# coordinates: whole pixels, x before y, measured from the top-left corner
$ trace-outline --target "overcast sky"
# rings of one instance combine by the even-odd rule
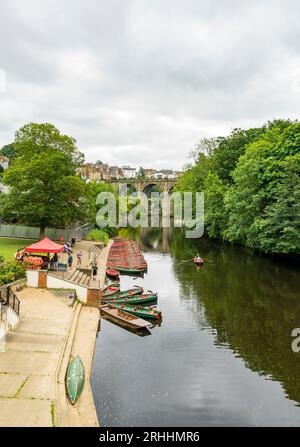
[[[233,127],[258,125],[270,119],[281,117],[298,118],[300,105],[300,2],[295,0],[76,0],[1,0],[0,7],[0,91],[0,146],[13,140],[15,130],[29,121],[54,123],[61,131],[75,137],[88,162],[100,160],[111,164],[180,169],[186,161],[189,152],[200,138],[227,134]],[[3,79],[5,71],[6,89]]]

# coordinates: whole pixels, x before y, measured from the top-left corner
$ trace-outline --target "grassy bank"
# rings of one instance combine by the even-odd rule
[[[27,246],[36,241],[32,240],[20,239],[8,238],[0,238],[0,255],[4,256],[5,261],[12,261],[16,252],[18,248],[22,248]]]

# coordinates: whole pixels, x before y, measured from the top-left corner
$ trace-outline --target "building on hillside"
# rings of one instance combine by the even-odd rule
[[[135,178],[137,174],[136,169],[129,166],[123,166],[122,169],[123,177],[128,179]]]
[[[153,169],[144,169],[144,175],[146,179],[149,179],[154,178],[154,175],[156,171]]]
[[[109,169],[110,178],[118,180],[119,179],[123,176],[123,174],[122,169],[117,166],[110,166]]]

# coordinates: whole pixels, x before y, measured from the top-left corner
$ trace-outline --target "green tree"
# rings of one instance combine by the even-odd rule
[[[224,199],[226,190],[226,186],[222,182],[215,174],[209,173],[206,178],[204,183],[205,201],[205,228],[207,233],[209,237],[214,238],[223,238],[223,233],[226,227],[227,217],[225,208],[224,203]]]
[[[300,195],[299,187],[300,183],[300,167],[299,158],[300,126],[297,122],[285,129],[273,126],[264,134],[262,138],[249,146],[246,151],[245,155],[241,157],[233,174],[234,183],[226,194],[225,203],[229,217],[228,226],[225,232],[225,237],[232,241],[238,241],[250,247],[269,253],[300,253],[300,225],[299,221]]]
[[[10,143],[12,144],[8,144],[2,147],[1,151],[0,149],[0,154],[10,159],[11,160],[15,155],[14,143]]]
[[[145,172],[143,168],[144,167],[140,167],[138,173],[138,177],[141,179],[145,179]]]
[[[83,162],[83,154],[77,149],[75,140],[69,136],[61,134],[57,128],[51,124],[41,124],[31,123],[24,126],[16,132],[14,145],[15,155],[10,166],[3,174],[3,181],[9,188],[9,193],[2,198],[3,214],[10,217],[13,215],[26,224],[40,225],[40,236],[43,237],[46,226],[59,226],[73,223],[85,217],[86,209],[86,183],[77,175],[77,171]]]

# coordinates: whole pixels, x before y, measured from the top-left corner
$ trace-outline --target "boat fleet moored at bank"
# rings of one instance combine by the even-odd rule
[[[160,324],[162,320],[162,312],[156,308],[158,298],[158,294],[150,290],[144,291],[143,287],[137,285],[127,290],[120,290],[120,275],[129,275],[138,274],[140,277],[147,269],[147,264],[141,252],[134,242],[116,238],[111,248],[108,259],[106,274],[106,285],[103,291],[101,308],[100,308],[102,316],[127,329],[137,331],[144,330],[148,331],[151,326],[156,323]]]

